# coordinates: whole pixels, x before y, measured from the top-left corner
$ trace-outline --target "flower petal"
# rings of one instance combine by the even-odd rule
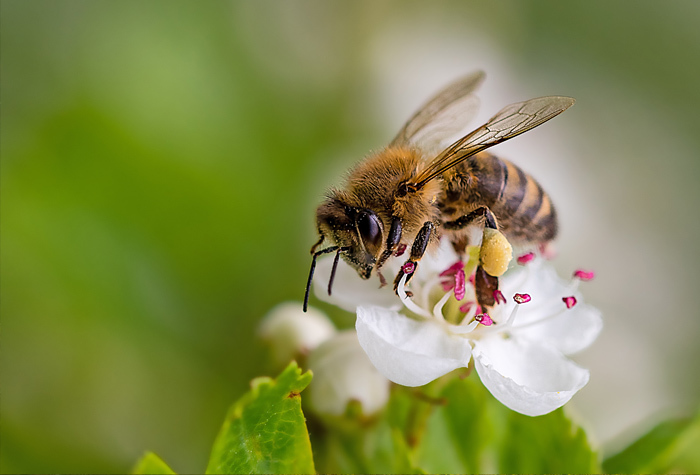
[[[513,334],[550,345],[567,355],[575,353],[587,347],[595,340],[602,329],[602,317],[598,309],[583,303],[583,298],[579,292],[575,293],[579,304],[568,310],[560,299],[570,294],[570,284],[560,279],[552,267],[545,265],[540,261],[531,263],[525,268],[514,269],[502,279],[501,288],[507,299],[507,304],[498,306],[493,310],[501,313],[496,314],[497,321],[504,321],[502,315],[509,315],[517,304],[511,298],[516,293],[528,293],[531,297],[531,301],[520,306],[513,328]]]
[[[521,328],[516,324],[513,329],[513,333],[519,338],[524,338],[553,346],[565,355],[571,355],[588,347],[596,339],[603,327],[601,312],[596,308],[579,302],[574,308],[562,310],[556,317],[540,323]]]
[[[476,342],[473,351],[476,370],[482,382],[497,400],[514,411],[530,416],[544,415],[560,407],[570,400],[572,396],[588,382],[589,372],[567,359],[555,349],[548,346],[531,344],[527,341],[513,338],[505,339],[497,335],[492,337]]]
[[[400,300],[393,291],[390,285],[380,288],[379,280],[374,277],[368,280],[362,279],[353,268],[341,260],[338,265],[331,295],[329,296],[327,290],[333,263],[333,259],[326,258],[318,261],[314,278],[314,293],[318,299],[332,304],[354,313],[359,305],[373,305],[396,310],[402,307]],[[393,281],[393,274],[387,268],[387,273]]]
[[[389,397],[389,381],[377,371],[361,348],[354,330],[343,330],[310,353],[307,366],[313,371],[314,380],[309,389],[309,404],[311,409],[319,414],[343,415],[350,401],[360,401],[364,415],[371,415],[383,408]]]
[[[393,382],[406,386],[421,386],[455,369],[468,366],[471,354],[471,347],[466,339],[449,333],[445,324],[434,320],[414,320],[396,312],[378,307],[363,307],[357,309],[356,329],[360,344],[378,370]]]

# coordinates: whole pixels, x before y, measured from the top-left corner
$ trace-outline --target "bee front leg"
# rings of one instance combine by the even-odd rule
[[[408,282],[416,271],[418,263],[424,254],[431,237],[435,230],[435,223],[428,221],[422,227],[419,231],[412,245],[409,261],[408,259],[401,268],[396,277],[394,283],[394,291],[397,292],[398,286],[404,275],[407,275],[406,283]]]
[[[385,245],[385,250],[377,261],[376,266],[377,273],[381,283],[380,287],[384,287],[387,283],[384,277],[380,271],[380,269],[389,257],[391,257],[400,242],[402,234],[402,226],[401,219],[395,215],[392,219],[392,223],[388,235]]]
[[[512,257],[512,247],[503,234],[499,231],[495,217],[487,207],[481,207],[451,222],[444,223],[445,229],[452,230],[462,229],[483,217],[483,235],[478,267],[475,276],[475,290],[478,303],[483,307],[491,307],[496,304],[499,286],[498,277],[505,272]]]

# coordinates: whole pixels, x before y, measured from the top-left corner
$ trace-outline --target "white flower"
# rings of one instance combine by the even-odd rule
[[[590,373],[565,357],[590,346],[602,328],[602,320],[598,310],[583,303],[577,288],[579,280],[587,280],[592,276],[579,270],[571,283],[564,282],[541,259],[529,254],[517,260],[520,264],[500,278],[501,302],[487,315],[481,313],[475,301],[474,287],[468,282],[464,285],[464,271],[448,241],[444,239],[437,254],[423,257],[408,287],[403,279],[399,287],[400,301],[389,286],[379,289],[376,280],[362,281],[348,265],[339,266],[332,297],[318,290],[326,288],[330,271],[329,260],[319,262],[316,278],[317,296],[357,313],[356,328],[360,344],[378,370],[392,381],[405,386],[423,385],[455,369],[468,366],[473,355],[475,368],[484,385],[502,403],[513,410],[531,416],[544,415],[563,405],[588,382]],[[392,258],[383,269],[385,275],[394,276],[402,260]],[[465,268],[470,275],[476,262],[472,258]],[[407,296],[407,286],[413,296]]]
[[[334,325],[323,312],[310,307],[307,312],[303,312],[301,302],[284,302],[276,306],[265,316],[260,325],[258,332],[261,339],[270,344],[273,361],[279,366],[286,366],[291,360],[307,354],[319,345],[333,336],[336,332]]]
[[[379,373],[360,346],[355,330],[347,330],[338,333],[310,353],[307,366],[313,373],[313,380],[309,388],[309,407],[318,414],[340,416],[345,413],[348,405],[352,400],[361,403],[363,415],[371,415],[383,408],[389,397],[389,380]]]

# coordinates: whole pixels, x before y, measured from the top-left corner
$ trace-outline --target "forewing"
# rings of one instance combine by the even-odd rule
[[[479,101],[473,93],[483,80],[486,75],[481,71],[477,71],[450,84],[439,92],[419,109],[406,123],[393,140],[389,146],[401,146],[418,145],[422,148],[431,148],[448,138],[460,132],[474,116],[478,108]]]
[[[436,157],[416,179],[416,184],[421,186],[473,155],[486,149],[530,130],[558,115],[573,105],[575,101],[573,98],[558,96],[547,96],[509,105],[501,110],[485,124],[466,136],[458,140]]]

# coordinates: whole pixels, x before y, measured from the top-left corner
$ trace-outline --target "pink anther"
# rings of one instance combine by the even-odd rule
[[[585,271],[580,269],[575,271],[573,275],[574,277],[579,279],[582,281],[588,281],[592,280],[595,276],[595,273],[592,271]]]
[[[415,271],[415,267],[416,267],[415,263],[411,261],[407,261],[401,268],[403,273],[407,275],[411,275]]]
[[[493,322],[491,318],[488,314],[484,313],[485,314],[480,314],[475,316],[474,319],[481,324],[485,326],[490,326],[494,323]]]
[[[521,265],[524,265],[528,263],[534,259],[535,255],[532,251],[528,253],[518,257],[517,259],[517,263]]]
[[[402,244],[399,245],[394,255],[397,257],[399,257],[404,254],[405,251],[407,247],[407,245],[402,243]]]
[[[494,298],[496,303],[506,303],[506,300],[503,294],[500,290],[496,290],[493,292],[493,296]]]
[[[441,277],[450,276],[455,275],[458,271],[463,270],[464,266],[464,264],[462,261],[458,261],[445,270],[438,275]]]
[[[567,309],[571,309],[573,307],[577,304],[577,300],[574,296],[570,296],[568,297],[563,297],[562,300],[565,304],[567,308]]]
[[[521,304],[526,303],[531,301],[531,295],[527,294],[516,293],[513,298],[516,303]]]
[[[471,285],[474,286],[475,284],[475,275],[474,273],[470,275],[468,280]]]
[[[472,301],[466,303],[459,307],[460,311],[466,314],[467,313],[476,305],[476,314],[481,314],[482,310],[481,306]]]
[[[455,277],[455,286],[454,293],[456,300],[460,301],[464,298],[465,294],[465,275],[464,270],[461,269],[456,272]]]

